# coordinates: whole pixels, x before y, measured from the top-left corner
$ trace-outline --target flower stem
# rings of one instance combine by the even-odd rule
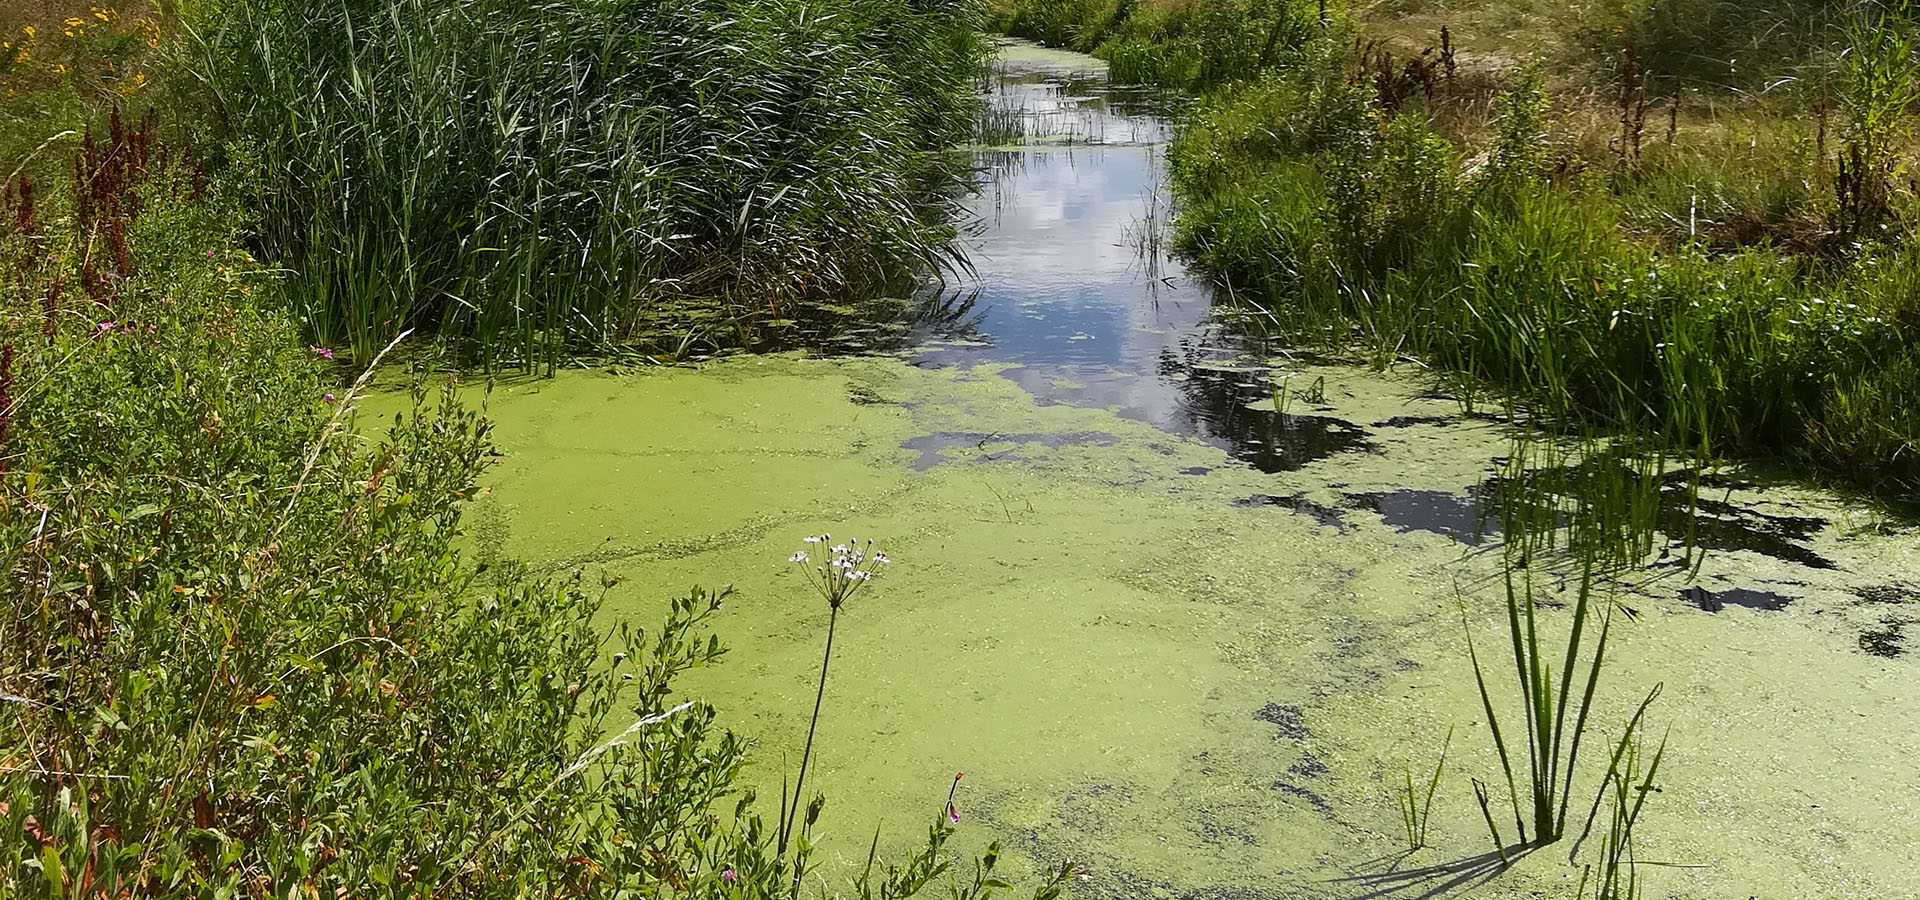
[[[792,802],[788,810],[787,820],[782,825],[779,837],[777,855],[784,856],[792,834],[794,817],[799,811],[803,788],[821,709],[839,607],[833,606],[830,613],[829,626],[815,703],[803,754],[795,784]]]

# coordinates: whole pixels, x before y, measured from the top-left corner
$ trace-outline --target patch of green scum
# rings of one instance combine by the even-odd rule
[[[1003,37],[998,39],[995,61],[1016,69],[1050,68],[1084,72],[1106,72],[1109,63],[1091,55],[1047,47],[1027,40]]]
[[[1323,377],[1324,404],[1288,408],[1368,425],[1380,454],[1345,453],[1275,477],[1232,464],[1223,451],[1096,410],[1040,405],[992,368],[927,372],[887,359],[754,357],[618,377],[583,373],[495,390],[490,402],[504,456],[481,521],[507,551],[548,567],[576,563],[618,578],[606,614],[644,622],[686,585],[731,582],[738,590],[720,627],[733,653],[683,686],[757,743],[753,783],[770,803],[797,761],[812,700],[827,611],[787,558],[807,533],[876,537],[896,562],[843,611],[810,783],[831,798],[819,833],[835,866],[857,866],[877,826],[888,843],[911,838],[938,809],[957,770],[964,839],[1009,841],[1020,867],[1069,855],[1092,862],[1088,897],[1231,892],[1248,898],[1359,893],[1324,881],[1395,849],[1399,815],[1388,790],[1406,762],[1428,763],[1449,724],[1459,728],[1422,866],[1488,849],[1465,778],[1494,772],[1460,636],[1457,583],[1482,641],[1498,641],[1497,553],[1478,555],[1438,534],[1394,532],[1370,512],[1346,511],[1344,529],[1277,507],[1234,505],[1256,494],[1338,500],[1343,491],[1407,488],[1464,491],[1507,448],[1503,435],[1479,422],[1377,426],[1391,417],[1457,414],[1404,379],[1339,368],[1313,370],[1297,389]],[[1775,895],[1818,897],[1901,894],[1920,824],[1913,804],[1898,801],[1915,754],[1914,660],[1868,658],[1825,622],[1820,590],[1782,613],[1702,612],[1679,602],[1669,580],[1626,599],[1641,621],[1620,623],[1591,755],[1617,726],[1633,693],[1664,679],[1654,724],[1676,728],[1645,830],[1649,857],[1710,868],[1647,870],[1662,896]],[[1485,896],[1571,895],[1563,843],[1481,888]],[[1734,553],[1708,563],[1733,573],[1755,564]],[[915,472],[930,435],[937,463]],[[1865,539],[1886,560],[1890,538]]]
[[[1658,682],[1666,687],[1650,712],[1655,743],[1664,732],[1670,741],[1655,794],[1638,836],[1640,858],[1691,867],[1644,869],[1651,896],[1690,898],[1745,896],[1818,897],[1905,896],[1917,886],[1909,861],[1920,846],[1920,817],[1911,801],[1911,757],[1920,746],[1914,731],[1913,666],[1874,659],[1780,614],[1732,610],[1715,617],[1673,602],[1623,596],[1642,621],[1617,620],[1588,755],[1616,737],[1641,693]],[[1485,733],[1457,615],[1440,602],[1452,593],[1450,572],[1409,570],[1409,577],[1355,585],[1370,596],[1369,609],[1408,639],[1398,650],[1407,661],[1381,672],[1375,687],[1324,709],[1329,740],[1322,751],[1336,773],[1372,765],[1385,748],[1386,782],[1345,781],[1330,795],[1336,804],[1391,808],[1400,765],[1430,766],[1449,727],[1457,728],[1433,818],[1431,846],[1401,861],[1402,868],[1428,867],[1490,850],[1490,840],[1466,779],[1500,783],[1500,767]],[[1578,871],[1566,865],[1569,840],[1534,855],[1494,884],[1495,895],[1569,896]],[[1465,598],[1481,652],[1505,639],[1498,588],[1492,585]],[[1391,822],[1357,840],[1352,859],[1403,852],[1403,840]],[[1582,766],[1572,795],[1577,835],[1604,766]],[[1496,805],[1496,819],[1511,840],[1512,816]],[[1348,744],[1353,734],[1370,734],[1369,740]],[[1548,591],[1545,601],[1571,599]]]

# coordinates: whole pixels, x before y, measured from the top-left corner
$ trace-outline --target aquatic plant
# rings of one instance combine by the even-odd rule
[[[647,339],[669,350],[690,333],[698,346],[750,343],[754,322],[782,318],[791,307],[904,290],[920,272],[952,261],[944,210],[962,166],[947,149],[970,135],[981,46],[973,0],[691,0],[669,3],[515,3],[496,0],[290,0],[209,3],[192,23],[188,63],[225,139],[245,147],[259,176],[260,242],[270,258],[290,270],[284,290],[317,341],[366,358],[402,327],[430,327],[480,358],[552,367],[564,353]]]
[[[874,550],[871,539],[865,542],[853,539],[845,543],[832,546],[817,563],[813,559],[813,551],[802,549],[789,557],[789,561],[799,565],[811,584],[829,606],[829,621],[815,700],[801,760],[790,798],[783,790],[780,826],[776,844],[776,854],[784,855],[795,836],[795,817],[799,812],[825,691],[838,615],[845,602],[872,579],[878,568],[892,562],[884,551]],[[819,812],[817,800],[808,805],[807,816],[800,831],[801,840]],[[802,538],[807,545],[822,545],[832,540],[829,533]],[[796,893],[802,873],[797,865],[794,877]]]
[[[1601,671],[1613,615],[1613,604],[1602,601],[1600,610],[1595,611],[1593,570],[1589,565],[1583,570],[1572,612],[1557,686],[1554,677],[1551,646],[1542,642],[1531,583],[1531,570],[1523,570],[1519,586],[1510,567],[1505,576],[1505,609],[1520,702],[1518,718],[1525,724],[1525,791],[1515,778],[1517,751],[1510,744],[1511,729],[1504,729],[1469,627],[1466,631],[1469,655],[1483,707],[1505,779],[1519,843],[1538,847],[1558,841],[1564,834],[1570,792]],[[1598,615],[1598,636],[1587,638],[1588,619]],[[1574,680],[1585,656],[1586,673],[1576,693]],[[1486,803],[1484,789],[1476,787],[1484,810]],[[1496,844],[1500,842],[1497,829],[1493,830]]]
[[[1426,847],[1431,806],[1445,767],[1446,756],[1454,730],[1450,727],[1430,777],[1425,780],[1424,791],[1416,788],[1413,772],[1410,764],[1404,768],[1405,781],[1402,791],[1397,795],[1409,854]]]
[[[1584,900],[1589,880],[1595,886],[1594,900],[1636,900],[1641,894],[1638,866],[1642,864],[1635,852],[1634,831],[1648,796],[1659,789],[1653,785],[1668,742],[1664,736],[1642,769],[1644,744],[1642,719],[1647,708],[1659,694],[1657,685],[1626,725],[1612,755],[1607,774],[1598,790],[1581,836],[1582,841],[1590,834],[1602,801],[1608,802],[1609,816],[1598,863],[1584,867],[1576,899]],[[1570,863],[1579,846],[1578,841],[1569,857]]]

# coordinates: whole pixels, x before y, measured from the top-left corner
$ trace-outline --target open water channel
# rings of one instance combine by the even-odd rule
[[[1505,638],[1499,530],[1485,516],[1511,443],[1499,421],[1467,415],[1411,363],[1375,370],[1262,345],[1159,249],[1167,218],[1161,155],[1171,126],[1152,97],[1111,87],[1094,59],[1017,45],[1004,49],[992,81],[993,100],[1024,136],[977,152],[983,175],[967,234],[977,277],[942,289],[947,314],[897,354],[776,354],[654,370],[575,372],[495,390],[489,408],[505,458],[474,515],[483,551],[617,576],[607,613],[649,625],[665,598],[695,583],[737,589],[718,625],[732,654],[684,685],[757,743],[753,781],[771,803],[804,738],[828,611],[787,558],[807,533],[875,539],[895,562],[842,613],[811,784],[830,797],[820,830],[830,878],[862,858],[877,826],[882,848],[911,846],[941,807],[956,771],[963,843],[1005,842],[1017,868],[1071,856],[1091,866],[1079,896],[1224,898],[1414,896],[1479,882],[1482,895],[1571,897],[1580,872],[1556,846],[1499,872],[1468,779],[1499,777],[1464,646],[1464,626],[1489,645]],[[1708,553],[1701,566],[1655,566],[1623,587],[1592,754],[1655,682],[1665,687],[1648,716],[1670,742],[1641,830],[1641,858],[1681,865],[1644,869],[1649,897],[1920,897],[1920,652],[1920,530],[1846,499],[1736,473],[1717,477],[1695,514],[1677,484],[1660,520],[1674,534],[1690,524]],[[1450,728],[1454,733],[1427,849],[1405,855],[1394,791],[1407,767],[1429,768]],[[1543,621],[1564,615],[1567,583],[1542,575]],[[1575,779],[1576,806],[1590,802],[1598,773]]]

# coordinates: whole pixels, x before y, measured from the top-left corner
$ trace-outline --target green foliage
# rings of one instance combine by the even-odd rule
[[[675,599],[657,631],[599,623],[598,589],[575,572],[553,583],[534,580],[513,563],[472,564],[460,553],[461,517],[490,458],[487,421],[448,392],[436,406],[422,397],[388,424],[355,421],[354,404],[372,369],[348,386],[284,311],[275,274],[234,247],[245,236],[247,196],[203,177],[150,127],[116,121],[106,134],[89,134],[75,192],[9,190],[0,223],[0,598],[8,623],[0,635],[0,892],[7,897],[793,897],[814,849],[805,836],[786,854],[735,780],[746,761],[746,742],[716,727],[713,708],[675,695],[676,680],[724,652],[705,628],[726,594],[696,590]],[[853,889],[864,900],[908,897],[948,870],[950,823],[939,821],[911,865]],[[1003,889],[991,852],[953,892],[973,900]],[[1076,870],[1067,863],[1039,889],[1049,899]]]
[[[1839,173],[1841,227],[1856,235],[1883,228],[1892,215],[1890,194],[1904,167],[1897,151],[1909,133],[1914,105],[1920,101],[1920,39],[1906,1],[1900,3],[1886,8],[1870,3],[1854,11],[1845,28],[1846,49],[1840,56],[1839,100],[1845,117],[1842,135],[1844,146]]]
[[[1835,13],[1851,5],[1812,0],[1607,0],[1575,7],[1568,36],[1593,68],[1610,72],[1617,70],[1624,47],[1631,45],[1644,71],[1662,81],[1758,88],[1794,68],[1813,65],[1838,18]]]
[[[1626,725],[1611,757],[1608,771],[1598,791],[1582,835],[1583,840],[1590,834],[1602,802],[1607,802],[1609,814],[1597,865],[1590,865],[1583,872],[1575,900],[1586,900],[1586,885],[1594,885],[1594,900],[1637,900],[1641,895],[1635,837],[1635,831],[1647,800],[1656,789],[1654,782],[1666,749],[1666,737],[1662,738],[1649,759],[1645,758],[1644,713],[1660,691],[1657,685]]]
[[[403,327],[423,325],[525,363],[626,339],[651,310],[690,300],[716,305],[737,322],[792,306],[894,289],[941,259],[952,231],[936,215],[955,173],[944,149],[967,137],[980,44],[978,11],[970,0],[574,2],[528,4],[481,0],[283,0],[213,4],[194,25],[191,65],[230,135],[261,156],[262,246],[291,271],[287,294],[319,342],[348,344],[363,361]]]
[[[1285,337],[1297,341],[1367,348],[1378,363],[1407,355],[1507,390],[1514,403],[1554,428],[1585,426],[1628,438],[1649,453],[1698,462],[1730,454],[1771,455],[1895,497],[1920,484],[1920,411],[1915,340],[1920,334],[1913,280],[1920,252],[1901,244],[1861,244],[1843,261],[1785,253],[1773,245],[1712,247],[1707,240],[1740,224],[1685,173],[1714,163],[1663,150],[1642,163],[1643,175],[1608,179],[1546,139],[1545,98],[1536,80],[1524,73],[1505,92],[1496,136],[1473,156],[1435,135],[1417,111],[1389,117],[1365,103],[1365,93],[1320,73],[1297,73],[1226,90],[1202,102],[1170,152],[1174,190],[1182,205],[1177,238],[1202,268],[1269,308]],[[1648,202],[1677,206],[1677,245],[1662,247],[1627,230],[1650,215]],[[1780,204],[1811,195],[1805,186],[1784,191]],[[1810,217],[1803,209],[1776,216],[1785,225]]]
[[[999,7],[990,24],[1008,34],[1089,53],[1108,60],[1113,81],[1152,84],[1181,89],[1199,89],[1248,78],[1284,64],[1322,30],[1318,15],[1309,5],[1291,0],[1200,0],[1172,3],[1161,0],[1010,0]]]
[[[1518,682],[1519,714],[1527,749],[1523,759],[1515,746],[1522,735],[1513,731],[1513,718],[1502,719],[1468,629],[1468,649],[1490,731],[1506,781],[1519,843],[1537,847],[1558,841],[1564,833],[1572,784],[1593,701],[1604,664],[1613,611],[1611,602],[1593,601],[1593,574],[1590,566],[1583,574],[1572,614],[1557,686],[1554,677],[1551,645],[1542,641],[1529,570],[1524,560],[1510,561],[1505,580],[1507,625]],[[1585,630],[1590,616],[1598,619],[1599,635],[1588,638]],[[1524,761],[1525,791],[1519,787],[1515,773]],[[1522,571],[1523,583],[1515,586],[1514,569]],[[1575,681],[1583,664],[1587,669],[1580,683]],[[1496,829],[1492,834],[1497,845],[1501,841]]]
[[[1399,803],[1409,853],[1417,851],[1426,846],[1431,805],[1445,768],[1446,755],[1454,730],[1450,728],[1430,777],[1425,780],[1424,790],[1418,789],[1410,764],[1404,768],[1404,788],[1396,797]]]
[[[1537,62],[1524,67],[1498,97],[1497,136],[1490,152],[1490,173],[1495,180],[1527,182],[1540,178],[1551,160],[1547,123],[1547,97],[1541,85],[1541,67]]]

